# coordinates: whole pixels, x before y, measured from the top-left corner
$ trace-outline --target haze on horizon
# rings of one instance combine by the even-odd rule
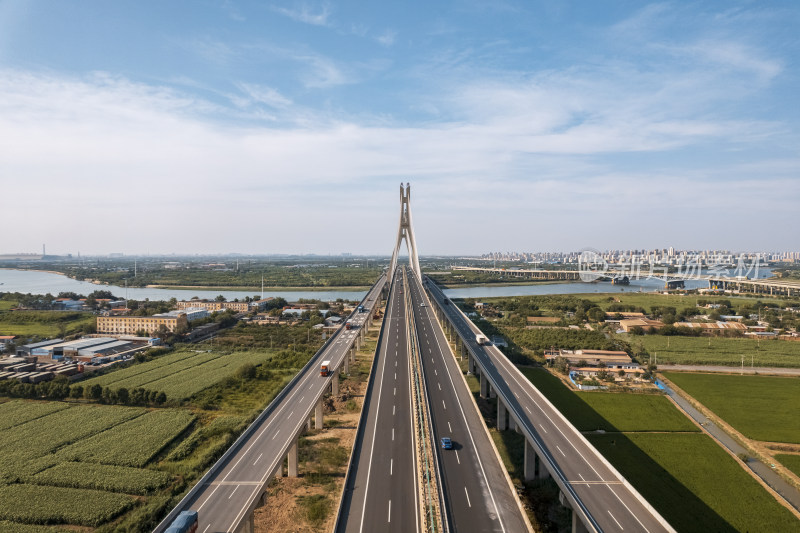
[[[0,253],[38,252],[45,242],[49,254],[341,253],[390,254],[399,216],[399,182],[411,182],[415,231],[421,255],[479,254],[499,250],[527,251],[652,248],[758,250],[800,250],[796,218],[800,197],[798,74],[800,7],[795,1],[615,2],[473,1],[392,5],[329,1],[274,2],[133,2],[0,0],[0,188],[4,201]]]

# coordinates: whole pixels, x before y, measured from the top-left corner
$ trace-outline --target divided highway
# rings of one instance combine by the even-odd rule
[[[380,531],[405,533],[420,532],[420,526],[411,395],[410,364],[403,277],[395,276],[390,292],[380,340],[363,408],[367,418],[362,418],[344,493],[336,533],[355,533]]]
[[[437,450],[441,477],[441,485],[445,495],[446,519],[451,531],[464,532],[521,532],[530,530],[507,478],[504,467],[498,459],[481,415],[476,408],[471,393],[461,375],[461,370],[454,358],[443,332],[432,311],[416,277],[413,273],[408,276],[419,340],[420,351],[429,402],[429,409],[433,428],[434,446]],[[450,437],[455,444],[452,450],[443,450],[439,444],[440,437]]]
[[[457,330],[482,372],[486,374],[497,394],[498,401],[502,400],[528,439],[536,443],[548,464],[547,468],[565,492],[575,500],[590,524],[590,530],[603,531],[634,531],[655,532],[674,531],[666,522],[601,455],[519,371],[497,347],[478,345],[475,336],[481,331],[453,305],[443,305],[446,298],[441,290],[430,280],[427,284],[431,295]]]
[[[303,429],[322,394],[331,386],[332,376],[320,377],[320,361],[329,360],[333,369],[339,368],[365,322],[379,302],[386,279],[383,275],[362,301],[367,312],[353,314],[352,319],[359,326],[351,330],[340,329],[256,420],[156,529],[155,533],[163,532],[179,511],[192,509],[199,513],[198,533],[231,533],[249,520],[253,509],[264,491],[265,485],[283,462],[287,452]]]

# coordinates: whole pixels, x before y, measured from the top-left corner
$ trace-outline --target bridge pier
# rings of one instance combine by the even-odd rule
[[[323,406],[321,398],[317,403],[315,407],[314,420],[314,425],[315,429],[323,429]]]
[[[544,459],[541,455],[538,454],[536,455],[538,464],[538,472],[537,477],[541,479],[546,479],[551,477],[551,475]]]
[[[490,384],[488,384],[489,396],[489,398],[496,398],[497,396],[495,388]]]
[[[497,404],[497,431],[503,431],[507,429],[507,411],[506,407],[501,399],[498,399]]]
[[[292,443],[289,448],[287,455],[287,477],[297,477],[298,473],[298,437],[295,437]]]
[[[471,374],[476,374],[476,367],[475,358],[470,354],[469,353],[468,360],[468,373]]]
[[[588,529],[583,523],[574,509],[573,508],[572,513],[572,522],[571,533],[588,533]]]
[[[284,477],[283,476],[283,458],[281,458],[281,459],[276,466],[275,471],[273,472],[271,477],[278,478]]]
[[[343,366],[345,375],[350,373],[349,371],[350,361],[348,356],[346,355],[343,361]]]
[[[331,383],[331,387],[332,395],[338,395],[339,393],[339,373],[340,372],[336,371],[333,373],[333,377]]]
[[[534,449],[527,438],[525,438],[524,455],[524,459],[523,476],[525,481],[533,480],[536,476],[536,454]]]
[[[480,398],[487,398],[489,394],[489,386],[488,379],[482,371],[480,374]]]
[[[462,338],[461,342],[460,355],[462,362],[466,353],[466,347],[464,342]]]
[[[254,514],[251,512],[248,517],[243,520],[237,529],[235,533],[254,533],[255,529],[254,528]]]

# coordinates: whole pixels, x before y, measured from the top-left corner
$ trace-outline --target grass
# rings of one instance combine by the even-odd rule
[[[642,394],[597,392],[574,392],[569,389],[557,378],[544,370],[532,368],[520,368],[524,375],[565,415],[567,419],[581,431],[592,431],[596,430],[633,432],[642,431],[699,431],[699,429],[681,414],[665,396],[653,394]]]
[[[0,508],[0,519],[32,524],[73,524],[87,526],[97,526],[117,516],[132,506],[135,499],[125,495],[92,490],[30,485],[10,485],[0,488],[0,500],[3,504]]]
[[[44,338],[50,338],[77,333],[83,331],[87,328],[95,325],[95,317],[90,313],[78,313],[58,311],[38,311],[34,312],[18,311],[19,312],[0,313],[0,335],[14,335],[25,338],[37,336]],[[45,313],[53,314],[51,321],[41,321],[27,318],[30,313],[40,314]],[[62,317],[62,320],[55,320]]]
[[[186,348],[144,363],[134,365],[83,382],[84,389],[95,384],[113,389],[126,388],[130,390],[136,388],[164,392],[169,399],[181,400],[189,397],[233,375],[245,364],[263,364],[273,356],[269,350],[222,352],[199,352]]]
[[[664,517],[677,530],[683,532],[733,532],[737,531],[760,532],[800,532],[800,522],[767,492],[709,437],[703,434],[627,434],[623,435],[592,435],[588,439]]]
[[[665,376],[748,438],[761,441],[800,443],[800,378],[750,375],[739,375],[680,373],[668,372]]]
[[[776,454],[774,458],[795,474],[800,476],[800,455],[784,454]]]
[[[752,339],[716,337],[690,337],[651,335],[646,335],[640,337],[630,336],[626,338],[634,345],[639,342],[651,354],[657,354],[658,364],[690,364],[732,366],[737,367],[741,365],[743,355],[745,366],[756,366],[779,367],[800,367],[800,342],[777,340],[769,340],[759,341]]]
[[[712,302],[723,300],[728,300],[735,306],[744,304],[751,305],[759,301],[769,300],[769,297],[758,298],[726,296],[669,294],[624,292],[625,293],[584,294],[579,296],[595,303],[599,307],[605,309],[614,304],[631,305],[651,310],[653,306],[661,306],[674,307],[679,310],[689,307],[696,307],[696,302],[700,299]]]

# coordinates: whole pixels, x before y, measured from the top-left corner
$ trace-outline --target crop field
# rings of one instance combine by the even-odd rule
[[[590,392],[573,392],[555,377],[543,370],[530,368],[520,368],[523,373],[579,430],[590,431],[601,429],[607,431],[700,431],[665,397],[660,395],[624,393]]]
[[[657,354],[658,364],[691,364],[741,366],[743,355],[745,365],[776,367],[800,367],[800,342],[777,340],[767,340],[759,341],[752,339],[713,337],[690,337],[650,335],[640,337],[626,336],[627,340],[634,344],[640,341],[649,354]]]
[[[722,300],[730,301],[735,306],[744,304],[749,305],[755,304],[759,299],[750,297],[720,296],[703,295],[703,296],[692,295],[649,293],[625,293],[588,294],[576,295],[596,303],[600,307],[605,309],[614,304],[631,305],[644,308],[649,311],[655,306],[662,306],[674,307],[679,310],[688,307],[695,307],[699,298],[711,302]],[[760,299],[762,301],[772,299],[765,297]]]
[[[773,457],[788,469],[798,476],[800,476],[800,455],[784,454],[777,454]]]
[[[152,410],[117,406],[79,405],[56,402],[14,401],[0,404],[0,420],[10,420],[0,432],[0,532],[13,531],[15,523],[34,524],[66,524],[82,526],[94,526],[107,522],[137,504],[137,500],[133,495],[148,495],[168,485],[175,477],[171,473],[144,468],[170,444],[195,422],[195,416],[188,410],[166,409]],[[1,523],[11,520],[14,525]]]
[[[0,520],[11,520],[17,522],[39,524],[61,524],[66,523],[87,526],[97,526],[117,516],[133,505],[135,499],[127,495],[91,490],[19,484],[0,487]]]
[[[762,441],[800,443],[800,378],[751,375],[700,374],[668,372],[665,376],[748,438]]]
[[[259,365],[269,360],[273,355],[268,351],[202,352],[181,350],[148,362],[136,365],[82,382],[84,387],[90,387],[95,384],[114,389],[124,388],[130,389],[141,388],[165,393],[169,399],[185,399],[218,382],[232,375],[245,364]]]
[[[32,482],[38,485],[46,485],[62,487],[91,489],[114,492],[143,495],[164,486],[171,480],[172,476],[168,473],[160,471],[109,465],[72,462],[65,462],[52,467],[41,472],[32,477]]]
[[[67,404],[59,403],[27,402],[18,400],[16,401],[11,401],[0,404],[0,431],[10,428],[63,409],[68,408]]]
[[[95,324],[95,318],[93,314],[86,312],[42,311],[16,311],[12,312],[0,312],[0,334],[6,335],[51,337],[78,332],[84,328]]]
[[[168,444],[194,421],[194,417],[189,411],[173,410],[152,411],[86,439],[79,441],[57,453],[57,456],[65,459],[142,468]]]
[[[703,434],[651,433],[617,435],[591,435],[587,437],[592,443],[664,517],[677,530],[683,532],[732,532],[741,531],[770,533],[779,531],[785,533],[800,532],[800,522],[787,509],[782,506],[709,437]]]

